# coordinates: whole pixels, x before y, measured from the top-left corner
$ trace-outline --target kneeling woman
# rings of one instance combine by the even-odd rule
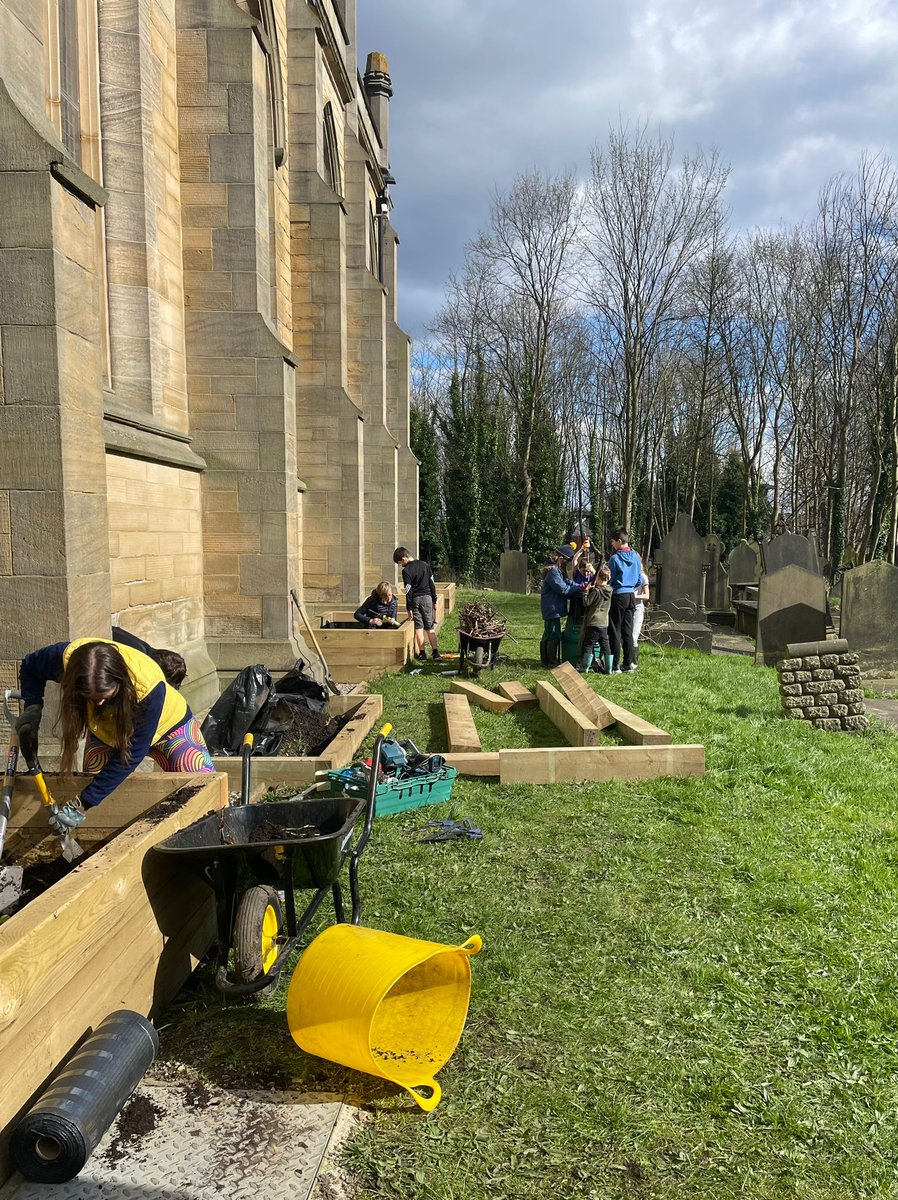
[[[60,810],[57,819],[61,833],[82,823],[86,810],[99,804],[149,755],[167,772],[214,772],[214,767],[196,721],[183,696],[167,683],[158,664],[139,650],[104,639],[89,638],[47,646],[23,657],[20,678],[25,711],[16,723],[23,737],[30,737],[35,748],[46,683],[51,680],[61,683],[62,772],[71,773],[79,741],[85,734],[84,770],[98,772],[77,799]]]

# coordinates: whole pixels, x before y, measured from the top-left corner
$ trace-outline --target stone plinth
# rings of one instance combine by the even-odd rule
[[[804,653],[779,660],[777,666],[782,706],[787,718],[811,722],[816,728],[833,732],[844,731],[857,732],[868,728],[857,654],[846,650],[836,653],[841,643],[821,641],[789,649],[801,649]]]

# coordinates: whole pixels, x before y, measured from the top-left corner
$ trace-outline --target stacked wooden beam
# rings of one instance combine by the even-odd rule
[[[693,777],[705,775],[705,755],[703,745],[674,745],[671,734],[595,693],[571,664],[563,664],[551,672],[559,688],[544,680],[536,683],[535,694],[516,682],[501,683],[497,694],[475,684],[454,679],[450,693],[444,697],[450,750],[445,759],[463,775],[499,778],[500,782],[540,784],[583,780],[650,779],[664,776]],[[501,750],[490,753],[478,752],[480,743],[470,711],[470,703],[493,712],[504,712],[514,707],[538,705],[563,735],[567,746]],[[614,726],[626,745],[600,745],[601,731]]]

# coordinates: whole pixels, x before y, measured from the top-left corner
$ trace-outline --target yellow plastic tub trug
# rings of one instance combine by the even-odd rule
[[[468,1011],[471,986],[470,958],[482,948],[482,939],[476,934],[461,945],[451,946],[347,924],[339,924],[323,931],[304,952],[293,976],[287,998],[287,1021],[293,1039],[307,1053],[392,1081],[407,1089],[423,1110],[430,1111],[440,1102],[441,1090],[433,1076],[449,1061],[460,1039]]]

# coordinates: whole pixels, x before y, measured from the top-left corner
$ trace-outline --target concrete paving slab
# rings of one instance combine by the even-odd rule
[[[15,1176],[0,1193],[2,1200],[131,1200],[284,1200],[308,1200],[343,1106],[342,1098],[329,1094],[289,1092],[237,1092],[211,1088],[198,1079],[181,1084],[141,1083],[76,1179],[62,1184],[36,1184]]]
[[[874,716],[894,731],[898,731],[898,700],[892,699],[871,699],[867,698],[864,702],[868,716]]]

